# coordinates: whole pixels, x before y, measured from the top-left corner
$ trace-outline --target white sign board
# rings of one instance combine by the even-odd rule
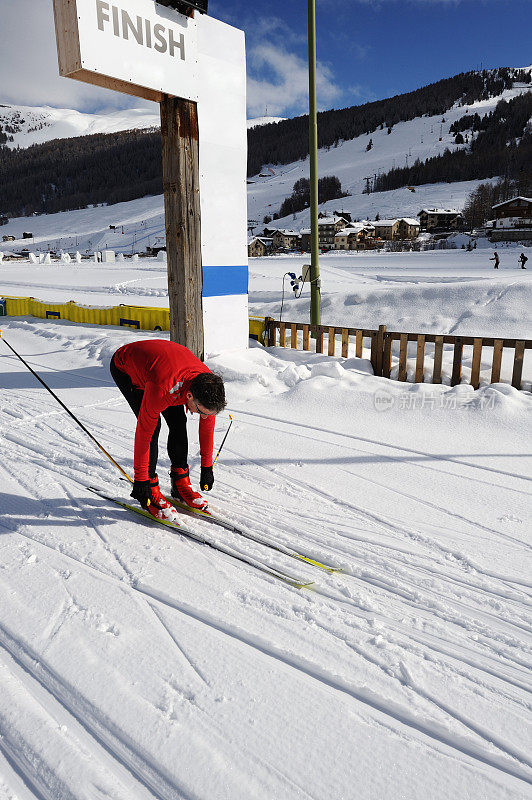
[[[189,100],[197,100],[197,19],[189,17],[149,0],[54,0],[60,74],[157,101],[161,101],[163,93]]]
[[[164,94],[197,102],[198,111],[204,340],[206,355],[223,350],[245,348],[248,342],[247,284],[248,280],[246,171],[247,157],[245,41],[242,31],[210,17],[198,14],[193,19],[149,0],[54,0],[60,74],[73,78],[160,102]]]

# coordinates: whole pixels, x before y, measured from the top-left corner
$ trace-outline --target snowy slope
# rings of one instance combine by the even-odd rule
[[[210,361],[226,378],[230,409],[237,421],[217,471],[212,503],[250,530],[343,567],[345,572],[330,576],[210,526],[209,532],[232,547],[317,582],[313,591],[292,590],[228,558],[142,522],[86,492],[88,482],[128,495],[118,473],[0,341],[0,429],[2,433],[0,667],[0,797],[8,799],[227,800],[427,800],[524,800],[531,795],[532,767],[529,750],[530,634],[526,432],[530,417],[530,396],[502,386],[471,392],[465,387],[395,386],[368,375],[368,363],[260,348]],[[111,382],[107,367],[113,349],[139,333],[47,321],[7,319],[3,335],[35,367],[128,471],[132,464],[133,416]],[[375,394],[386,385],[394,404],[386,413],[375,410]],[[422,394],[438,399],[436,405],[410,408],[402,401]],[[190,422],[192,475],[198,475],[196,425]],[[159,472],[166,486],[168,462],[162,447]],[[227,424],[226,416],[216,423],[219,442]],[[200,533],[204,522],[187,523]]]
[[[13,136],[13,142],[7,142],[8,147],[27,147],[54,139],[68,138],[100,133],[108,134],[131,129],[159,128],[160,124],[160,113],[158,107],[154,102],[151,108],[146,107],[134,109],[128,109],[105,113],[84,113],[74,110],[49,107],[34,107],[0,104],[0,126],[14,128],[14,132],[8,134]],[[280,121],[285,118],[275,117],[263,117],[248,120],[248,128],[254,127]]]
[[[13,142],[7,142],[7,147],[28,147],[33,144],[39,144],[54,139],[68,138],[99,133],[114,133],[125,130],[134,129],[154,128],[160,126],[160,117],[158,107],[153,103],[153,111],[146,108],[130,109],[100,114],[83,113],[74,110],[48,107],[34,107],[7,105],[0,105],[0,124],[5,128],[8,124],[16,129]]]
[[[381,219],[403,216],[415,217],[422,207],[445,207],[461,209],[467,196],[479,182],[442,184],[417,187],[415,194],[406,189],[382,193],[363,194],[367,178],[393,168],[413,164],[416,159],[424,160],[442,153],[446,150],[464,149],[467,145],[454,145],[454,135],[448,133],[451,124],[467,113],[482,116],[492,111],[501,99],[508,100],[524,92],[532,91],[530,85],[518,85],[498,96],[466,106],[456,105],[441,116],[423,117],[395,125],[389,136],[386,128],[339,144],[337,148],[321,149],[318,154],[318,175],[337,175],[344,190],[352,196],[322,204],[319,209],[325,211],[342,210],[351,213],[352,217],[374,219],[379,212]],[[309,175],[309,158],[286,165],[271,165],[275,173],[267,177],[253,176],[248,187],[248,217],[261,221],[265,217],[279,211],[282,201],[292,193],[294,182]],[[309,212],[306,210],[274,222],[276,226],[299,229],[309,226]],[[371,137],[373,144],[371,151],[365,151]]]

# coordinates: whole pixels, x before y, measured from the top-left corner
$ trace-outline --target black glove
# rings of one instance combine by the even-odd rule
[[[132,491],[130,496],[139,501],[140,505],[145,509],[148,507],[148,503],[151,499],[151,487],[150,480],[143,481],[134,481]]]
[[[211,490],[214,482],[213,467],[201,467],[200,486],[201,490],[209,491]]]

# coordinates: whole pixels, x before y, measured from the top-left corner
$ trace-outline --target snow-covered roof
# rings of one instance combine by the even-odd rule
[[[432,208],[430,209],[423,209],[418,213],[418,217],[422,213],[436,214],[440,215],[447,214],[451,214],[455,215],[457,214],[461,214],[461,212],[455,209],[444,209]]]
[[[398,222],[398,219],[392,219],[390,220],[380,220],[376,221],[373,223],[375,227],[390,227],[394,225]]]
[[[344,228],[340,230],[335,234],[335,238],[343,236],[347,236],[354,235],[358,234],[362,229],[362,225],[360,228],[355,228],[351,227],[347,228]]]
[[[410,218],[402,218],[400,219],[410,225],[420,226],[419,225],[420,223],[418,219]]]
[[[335,217],[325,217],[327,218],[322,218],[318,219],[318,226],[323,225],[333,225],[341,218]]]
[[[296,231],[292,230],[280,229],[276,229],[275,233],[279,233],[286,236],[297,236],[300,234]]]
[[[250,245],[253,244],[258,241],[264,244],[265,245],[270,245],[273,243],[273,239],[270,237],[254,237],[249,243]]]
[[[492,209],[498,208],[498,207],[510,204],[518,200],[522,200],[529,203],[532,203],[532,198],[529,198],[521,196],[517,196],[512,198],[495,205],[492,206]]]

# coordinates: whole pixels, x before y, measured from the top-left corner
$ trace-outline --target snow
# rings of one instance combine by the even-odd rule
[[[230,406],[217,421],[215,443],[220,444],[232,413],[236,420],[216,468],[211,505],[243,528],[345,570],[332,575],[198,520],[183,519],[191,529],[315,584],[311,590],[295,590],[236,561],[127,514],[86,490],[91,483],[126,499],[129,491],[120,474],[9,350],[0,341],[1,430],[0,643],[0,798],[77,798],[241,800],[281,798],[434,800],[524,800],[532,782],[528,693],[530,689],[529,448],[531,394],[502,383],[481,388],[402,384],[373,376],[368,357],[342,359],[252,344],[250,351],[212,356],[207,363],[224,376]],[[487,250],[391,254],[337,254],[322,258],[324,319],[337,324],[385,323],[427,331],[529,336],[530,286],[528,272],[515,272],[516,248],[502,249],[499,274],[490,269]],[[126,470],[132,472],[134,418],[109,376],[108,365],[114,350],[126,341],[158,334],[22,317],[2,319],[3,334]],[[0,292],[115,304],[124,293],[138,304],[166,304],[164,263],[145,259],[111,264],[2,262]],[[301,270],[304,257],[251,260],[251,310],[270,313],[279,307],[282,273]],[[189,423],[191,475],[196,485],[199,473],[197,424]],[[307,295],[285,302],[286,319],[305,319]],[[159,476],[167,492],[169,463],[161,437]]]
[[[482,181],[468,181],[443,184],[416,186],[414,193],[406,187],[388,192],[364,194],[367,179],[396,167],[411,166],[418,159],[422,162],[447,150],[465,149],[468,145],[455,145],[453,134],[448,133],[450,126],[467,113],[483,116],[492,111],[501,99],[508,101],[518,95],[531,90],[529,84],[503,91],[502,95],[466,106],[456,104],[442,115],[420,117],[410,121],[396,124],[388,136],[386,127],[348,141],[340,142],[338,147],[320,148],[318,155],[318,176],[335,175],[340,179],[343,191],[348,192],[350,196],[320,204],[320,212],[331,214],[335,211],[351,213],[353,220],[362,218],[373,220],[378,213],[381,218],[395,219],[405,217],[416,218],[420,209],[437,207],[462,209],[468,196]],[[248,194],[248,216],[258,221],[279,211],[282,201],[291,194],[296,181],[309,176],[309,160],[308,158],[286,165],[271,165],[274,175],[255,176],[249,179]],[[309,224],[309,209],[276,220],[274,224],[279,227],[307,228]],[[370,137],[373,142],[372,150],[365,151]]]
[[[368,350],[345,359],[251,343],[249,351],[210,354],[208,365],[225,377],[228,411],[218,417],[214,444],[219,446],[233,414],[235,422],[216,467],[211,505],[241,528],[344,570],[330,574],[195,518],[182,517],[191,530],[208,535],[234,551],[315,583],[311,589],[293,589],[231,558],[140,519],[88,492],[91,484],[127,500],[130,485],[15,356],[6,341],[34,368],[127,472],[132,473],[134,417],[108,374],[111,355],[124,342],[166,335],[32,318],[0,318],[0,800],[523,800],[530,796],[530,411],[532,406],[532,357],[525,351],[522,392],[511,387],[512,355],[504,355],[501,383],[489,386],[490,353],[483,351],[480,390],[467,385],[472,356],[464,347],[464,383],[449,386],[452,353],[444,351],[443,385],[400,383],[373,376]],[[416,253],[330,253],[320,258],[323,324],[530,339],[531,272],[519,270],[517,246],[497,246],[501,267],[495,273],[489,260],[494,246],[479,238],[477,250],[442,250]],[[16,261],[0,257],[0,294],[90,305],[168,305],[166,263],[156,258],[124,259],[164,236],[162,197],[11,221],[1,233],[33,232],[35,238],[0,245],[7,255],[24,247],[37,255]],[[362,179],[373,157],[447,147],[445,129],[466,110],[447,112],[442,146],[429,138],[441,123],[425,118],[373,134],[374,148],[365,154],[366,139],[342,144],[319,157],[321,174],[338,174],[354,195],[326,205],[327,214],[344,206],[356,218],[416,216],[421,207],[459,207],[476,182],[362,195]],[[301,274],[310,256],[289,256],[250,259],[250,313],[279,317],[284,273]],[[304,161],[250,185],[250,217],[274,210],[304,173]],[[283,320],[308,321],[309,289],[284,297]],[[197,486],[200,462],[196,419],[189,420],[192,482]],[[53,132],[85,130],[90,121],[55,115]],[[110,249],[119,259],[109,265],[75,259],[75,254]],[[162,433],[158,473],[167,494],[170,468]],[[72,253],[72,263],[38,258],[50,248]],[[303,227],[305,215],[279,221],[280,228]],[[427,345],[427,380],[430,380],[431,354]],[[459,249],[470,237],[454,236]]]
[[[107,134],[134,129],[154,129],[160,127],[160,112],[157,104],[147,104],[141,108],[125,109],[103,113],[85,113],[70,109],[55,108],[48,106],[36,107],[8,104],[0,104],[0,126],[15,126],[18,130],[13,134],[13,142],[7,142],[7,147],[28,147],[34,144],[41,144],[53,139],[69,138],[100,133]],[[247,120],[248,129],[271,123],[283,121],[284,117],[264,117]]]

